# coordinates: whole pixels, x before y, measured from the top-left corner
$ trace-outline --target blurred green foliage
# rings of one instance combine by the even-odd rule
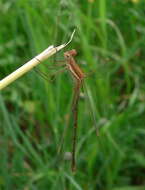
[[[33,70],[0,92],[0,188],[5,190],[14,189],[22,189],[26,190],[38,189],[97,190],[141,190],[145,189],[145,114],[145,87],[144,83],[145,35],[145,0],[84,0],[80,1],[62,0],[42,0],[8,0],[10,1],[0,0],[0,10],[1,14],[0,21],[0,79],[4,77],[50,45],[58,45],[67,41],[73,29],[77,28],[73,41],[64,51],[74,48],[78,51],[77,61],[86,73],[92,70],[96,71],[90,77],[86,78],[86,82],[87,97],[85,90],[80,101],[79,108],[79,123],[77,149],[77,173],[73,175],[70,168],[70,159],[66,158],[72,147],[72,131],[71,106],[73,87],[73,82],[67,72],[58,75],[54,83],[49,83],[40,78]],[[99,128],[100,134],[97,138],[93,126],[92,111],[96,120],[96,124]],[[63,133],[65,137],[61,153],[57,154]],[[52,71],[45,68],[42,63],[38,68],[49,75]],[[57,54],[57,58],[63,59],[63,50]],[[53,64],[56,60],[50,59],[43,64]]]

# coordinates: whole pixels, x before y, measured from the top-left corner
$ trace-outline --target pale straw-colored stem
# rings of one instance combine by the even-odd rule
[[[59,46],[55,47],[52,45],[48,47],[48,48],[38,55],[36,56],[32,59],[19,68],[15,71],[10,74],[0,81],[0,90],[1,90],[7,86],[20,77],[32,69],[36,66],[41,63],[49,57],[53,55],[66,46],[71,42],[75,32],[75,30],[74,30],[71,36],[69,41],[66,43]]]

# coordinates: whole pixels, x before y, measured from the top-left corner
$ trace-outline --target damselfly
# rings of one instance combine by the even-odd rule
[[[59,72],[61,72],[65,70],[68,70],[70,74],[71,74],[74,79],[74,88],[73,101],[72,105],[73,121],[73,136],[72,153],[72,162],[71,166],[73,173],[76,169],[76,145],[77,137],[78,119],[78,106],[80,94],[80,90],[83,85],[84,77],[85,79],[86,75],[78,65],[76,62],[74,57],[77,55],[77,51],[75,49],[68,51],[64,53],[65,60],[65,64],[60,65],[65,67],[54,74],[58,75],[56,74]],[[48,78],[48,76],[46,74],[42,73],[38,70],[36,70],[43,78],[47,80]],[[54,66],[55,68],[55,65]]]

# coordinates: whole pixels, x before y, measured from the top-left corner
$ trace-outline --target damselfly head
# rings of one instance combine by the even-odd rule
[[[72,56],[76,56],[77,55],[77,51],[74,49],[69,51],[68,51],[64,53],[65,58],[70,58]]]

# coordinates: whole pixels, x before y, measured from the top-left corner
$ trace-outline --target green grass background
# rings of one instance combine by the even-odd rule
[[[58,45],[67,41],[75,26],[77,28],[76,33],[72,42],[66,49],[58,53],[56,59],[63,59],[63,52],[75,47],[78,52],[77,61],[87,74],[91,69],[95,71],[93,75],[87,78],[85,82],[87,88],[88,96],[84,93],[80,101],[79,108],[79,121],[77,151],[77,171],[75,175],[71,172],[70,165],[71,161],[65,157],[71,152],[72,144],[72,135],[73,129],[71,115],[71,106],[73,87],[73,82],[70,76],[66,72],[62,74],[58,75],[54,83],[49,83],[40,78],[33,70],[0,92],[0,189],[9,190],[44,190],[48,189],[57,190],[145,190],[145,82],[144,78],[145,50],[145,0],[132,1],[134,0],[84,0],[80,1],[60,0],[18,0],[0,0],[0,77],[1,79],[19,67],[46,48],[50,45]],[[96,137],[91,113],[95,116],[96,124],[100,132],[99,137]],[[61,153],[57,153],[60,142],[65,129],[67,129]],[[49,74],[51,71],[42,65],[38,66],[40,70]],[[52,64],[55,62],[53,58],[46,61],[44,64]]]

